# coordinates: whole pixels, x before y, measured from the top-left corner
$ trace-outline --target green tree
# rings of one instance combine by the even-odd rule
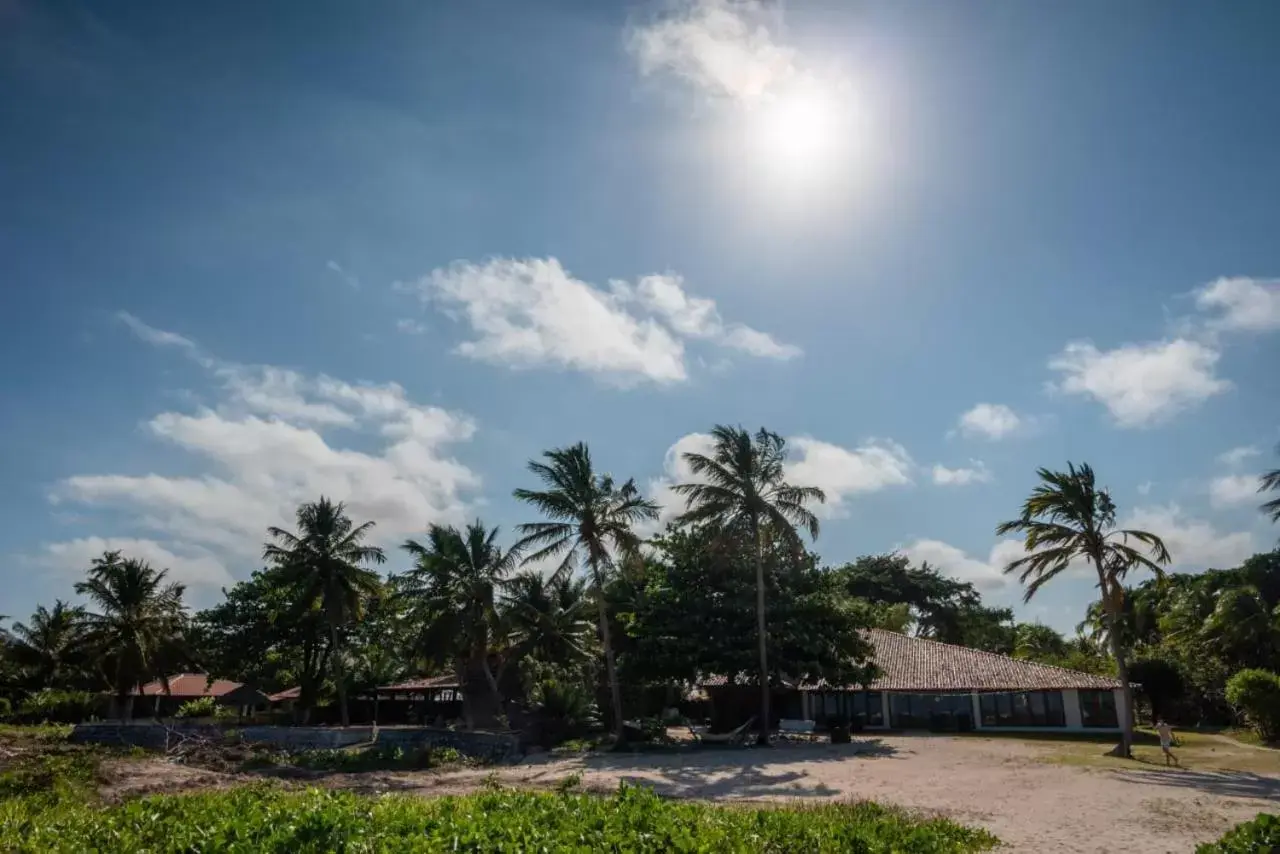
[[[86,613],[83,607],[69,605],[61,600],[56,600],[51,610],[40,604],[27,623],[14,623],[11,630],[10,651],[16,664],[25,671],[26,678],[41,689],[77,687],[81,683],[85,656]]]
[[[1063,636],[1051,627],[1038,623],[1018,623],[1015,632],[1016,636],[1014,654],[1017,658],[1043,662],[1053,662],[1065,657],[1067,650],[1067,643]]]
[[[621,690],[618,682],[605,593],[606,577],[619,561],[635,560],[641,540],[634,529],[637,524],[657,519],[658,506],[641,495],[632,478],[619,485],[609,474],[596,474],[587,444],[580,443],[544,452],[543,461],[531,460],[527,468],[543,482],[543,490],[515,489],[514,497],[535,507],[547,520],[520,525],[522,538],[515,548],[525,555],[526,563],[551,558],[560,558],[556,577],[568,575],[580,559],[586,565],[597,606],[597,620],[610,688],[614,736],[620,742],[624,736]]]
[[[1147,531],[1116,528],[1116,507],[1108,491],[1097,487],[1093,470],[1086,463],[1078,467],[1068,462],[1068,472],[1057,472],[1042,467],[1037,473],[1041,482],[1024,503],[1020,517],[997,526],[997,534],[1021,533],[1025,538],[1026,556],[1010,562],[1003,571],[1018,574],[1025,588],[1024,601],[1029,601],[1041,587],[1066,570],[1073,561],[1085,560],[1094,567],[1109,622],[1111,648],[1126,705],[1122,722],[1122,739],[1115,753],[1131,757],[1133,710],[1133,694],[1128,676],[1123,634],[1116,629],[1121,619],[1124,596],[1124,578],[1132,568],[1147,568],[1162,578],[1164,565],[1171,559],[1162,539]],[[1129,543],[1142,544],[1151,557]]]
[[[1228,701],[1242,713],[1250,725],[1254,727],[1265,742],[1280,741],[1280,675],[1270,671],[1259,669],[1245,669],[1234,675],[1227,683],[1226,694]]]
[[[167,582],[168,570],[156,570],[144,561],[123,558],[118,550],[93,560],[87,579],[75,585],[76,593],[87,596],[96,610],[85,614],[85,642],[91,656],[114,690],[120,715],[125,720],[132,716],[133,691],[154,679],[166,676],[166,668],[184,658],[183,637],[186,619],[182,598],[185,589],[182,584]]]
[[[1280,492],[1280,467],[1269,471],[1260,476],[1259,492],[1265,492],[1269,491]],[[1280,496],[1263,503],[1260,509],[1271,518],[1272,522],[1280,522]]]
[[[506,588],[502,616],[512,648],[513,657],[533,656],[540,661],[571,670],[590,660],[594,654],[592,636],[596,631],[591,621],[591,604],[587,596],[585,579],[566,576],[545,578],[533,572],[522,572],[513,577]]]
[[[688,452],[683,456],[697,482],[677,484],[673,489],[685,498],[687,510],[679,517],[682,524],[707,525],[713,530],[724,534],[745,533],[754,544],[753,558],[756,586],[756,627],[761,698],[758,743],[767,745],[771,728],[765,571],[765,543],[766,529],[799,552],[804,548],[796,526],[806,529],[812,539],[819,535],[819,521],[807,504],[826,501],[820,488],[794,485],[785,480],[786,444],[781,436],[762,428],[753,436],[741,427],[716,425],[711,432],[713,447],[710,455]]]
[[[294,589],[296,613],[301,614],[318,605],[323,614],[329,634],[330,660],[334,684],[337,691],[342,725],[349,726],[343,651],[341,641],[344,628],[361,617],[366,599],[380,592],[381,581],[377,573],[361,565],[370,563],[381,564],[386,561],[383,549],[363,543],[375,523],[371,521],[356,526],[345,512],[345,505],[322,497],[317,502],[301,504],[296,513],[297,534],[273,526],[267,531],[275,542],[264,544],[263,557],[281,570],[281,580]]]
[[[516,563],[517,552],[504,552],[497,544],[498,528],[488,529],[479,519],[460,531],[452,526],[430,525],[426,545],[408,539],[402,547],[414,558],[414,567],[406,575],[404,592],[414,603],[415,616],[421,621],[423,648],[438,654],[454,669],[463,687],[464,714],[469,728],[494,726],[503,700],[490,658],[500,634],[498,607],[499,595]]]

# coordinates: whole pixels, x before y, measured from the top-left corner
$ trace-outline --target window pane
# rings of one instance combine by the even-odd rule
[[[1013,725],[1012,703],[1012,699],[1011,695],[1007,693],[997,695],[997,721],[1000,726],[1008,726]]]
[[[983,726],[995,726],[997,721],[996,698],[994,694],[983,694],[980,698],[982,721]]]
[[[880,726],[884,725],[881,693],[877,692],[865,692],[863,696],[865,697],[867,720],[867,724],[871,726]]]
[[[1048,725],[1046,709],[1045,694],[1041,692],[1034,692],[1029,695],[1032,723],[1036,726],[1044,726]]]
[[[1065,716],[1063,702],[1063,696],[1061,692],[1054,691],[1045,693],[1047,704],[1048,725],[1053,726],[1065,726]]]

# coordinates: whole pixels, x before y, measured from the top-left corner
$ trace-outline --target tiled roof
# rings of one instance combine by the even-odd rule
[[[301,690],[300,686],[295,686],[267,696],[270,702],[279,702],[299,699]]]
[[[1003,655],[877,629],[862,632],[873,648],[872,659],[882,673],[868,688],[875,690],[935,692],[973,690],[988,691],[1065,689],[1104,689],[1120,687],[1120,680],[1017,659]],[[726,685],[726,678],[713,676],[701,681],[704,686]],[[847,686],[852,690],[861,686]]]
[[[380,686],[376,689],[379,693],[398,692],[406,692],[452,688],[460,687],[456,677],[447,675],[417,678],[390,685]]]
[[[199,697],[206,696],[219,697],[241,687],[241,683],[227,680],[215,679],[210,684],[208,675],[201,673],[185,673],[169,677],[169,695],[176,697]],[[142,686],[141,695],[152,696],[165,693],[163,680],[155,680]]]

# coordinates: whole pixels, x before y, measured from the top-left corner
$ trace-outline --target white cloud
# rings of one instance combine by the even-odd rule
[[[148,343],[159,346],[170,346],[177,347],[192,351],[196,349],[194,342],[178,334],[151,327],[130,313],[123,311],[117,311],[116,318],[126,325],[132,333],[140,339]]]
[[[776,41],[770,29],[776,22],[765,5],[749,0],[677,0],[669,4],[665,12],[645,25],[633,27],[629,33],[627,47],[636,60],[642,75],[668,74],[714,97],[723,97],[749,104],[755,103],[793,80],[798,74],[796,51]]]
[[[235,581],[222,562],[212,554],[202,549],[187,549],[177,553],[154,540],[134,538],[108,538],[90,536],[68,541],[45,544],[35,561],[39,564],[81,579],[93,560],[106,551],[122,551],[126,556],[148,561],[155,569],[169,569],[168,580],[180,582],[188,586],[187,602],[197,604],[210,601],[222,587],[232,585]]]
[[[1022,543],[1016,540],[1003,540],[994,545],[986,561],[967,555],[963,550],[939,540],[921,539],[899,550],[915,563],[926,562],[945,574],[960,581],[971,583],[984,590],[992,590],[1004,587],[1012,582],[1003,573],[1004,566],[1024,553]]]
[[[158,534],[163,540],[146,540],[196,566],[254,566],[269,524],[292,528],[295,506],[323,495],[347,502],[353,518],[378,522],[373,535],[381,545],[396,545],[407,535],[421,532],[429,522],[461,523],[470,508],[466,496],[480,486],[480,476],[447,454],[448,446],[471,439],[476,425],[465,415],[413,402],[399,385],[353,384],[327,376],[308,376],[286,369],[209,360],[211,377],[221,382],[219,405],[194,412],[160,412],[146,423],[151,435],[189,454],[203,473],[196,476],[107,473],[79,474],[60,482],[51,498],[125,513],[129,526]],[[335,443],[326,432],[338,428],[359,437],[360,450]],[[192,555],[208,557],[204,563],[194,563]],[[151,343],[172,343],[154,335]]]
[[[409,318],[402,318],[397,320],[396,325],[397,331],[407,334],[416,335],[426,334],[427,329],[426,325],[416,320]]]
[[[910,484],[914,463],[905,448],[896,442],[871,439],[854,449],[850,449],[804,436],[787,440],[794,454],[786,469],[787,479],[797,486],[817,486],[826,492],[826,504],[813,508],[822,516],[840,516],[844,511],[845,499],[860,494],[874,492],[890,487]]]
[[[326,268],[337,275],[347,284],[352,288],[358,290],[361,288],[361,283],[357,276],[350,273],[335,261],[330,260],[326,262]]]
[[[1188,517],[1177,504],[1136,507],[1123,521],[1120,527],[1151,531],[1162,538],[1171,555],[1173,567],[1190,569],[1227,568],[1234,567],[1258,550],[1253,535],[1247,531],[1222,533],[1205,520]]]
[[[1049,362],[1049,367],[1064,376],[1054,389],[1064,393],[1090,397],[1105,405],[1119,426],[1126,428],[1147,427],[1167,419],[1178,412],[1195,406],[1210,397],[1230,389],[1232,384],[1215,376],[1215,367],[1220,356],[1219,351],[1199,342],[1180,338],[1156,343],[1124,345],[1110,351],[1100,351],[1090,342],[1072,342]]]
[[[705,339],[761,357],[788,359],[801,355],[802,351],[797,347],[779,342],[768,334],[740,324],[725,325],[713,300],[691,296],[685,291],[682,277],[672,274],[642,276],[634,288],[621,281],[611,282],[613,292],[624,301],[638,303],[662,318],[675,333],[688,338]]]
[[[764,357],[784,359],[796,356],[800,351],[752,328],[723,322],[713,300],[688,295],[679,276],[645,276],[634,286],[614,280],[607,291],[571,276],[555,258],[541,259],[495,259],[482,264],[461,262],[436,270],[413,286],[423,300],[444,307],[446,312],[465,321],[477,336],[456,348],[461,355],[514,368],[556,366],[601,375],[621,384],[644,380],[659,383],[681,382],[687,378],[684,339],[699,339]]]
[[[991,481],[992,477],[990,472],[983,462],[979,460],[970,460],[970,467],[951,469],[939,464],[934,465],[932,471],[933,482],[938,485],[949,486],[962,486],[977,483],[986,483]]]
[[[648,497],[658,503],[661,509],[661,515],[658,524],[659,528],[679,515],[685,508],[685,499],[672,489],[675,484],[695,482],[695,478],[683,455],[687,453],[710,455],[713,449],[712,436],[704,433],[692,433],[683,436],[667,449],[663,461],[663,475],[650,480],[648,486]]]
[[[1137,486],[1137,491],[1139,495],[1146,496],[1150,494],[1154,484],[1150,481],[1145,481]]]
[[[960,416],[957,429],[966,437],[983,437],[992,441],[999,440],[1014,433],[1024,426],[1024,420],[1013,409],[1003,404],[979,403]]]
[[[1255,475],[1230,474],[1218,477],[1212,480],[1209,487],[1211,503],[1216,507],[1226,507],[1256,502],[1260,501],[1258,494],[1259,478]]]
[[[1264,332],[1280,330],[1280,280],[1267,280],[1245,277],[1221,277],[1194,292],[1197,309],[1215,315],[1206,322],[1210,329],[1216,331]]]
[[[1233,468],[1241,465],[1247,460],[1261,454],[1261,450],[1255,446],[1240,446],[1229,450],[1219,455],[1218,460],[1222,463]]]

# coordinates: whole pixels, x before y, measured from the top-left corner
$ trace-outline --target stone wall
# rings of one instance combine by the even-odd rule
[[[314,727],[248,726],[242,727],[184,723],[178,724],[101,722],[76,725],[69,738],[74,742],[135,746],[158,750],[165,749],[172,739],[192,736],[216,740],[230,738],[275,746],[285,750],[335,749],[359,745],[398,746],[406,749],[422,747],[451,747],[466,755],[491,761],[513,761],[522,755],[516,734],[461,731],[423,727],[400,727],[375,729],[371,727]]]

